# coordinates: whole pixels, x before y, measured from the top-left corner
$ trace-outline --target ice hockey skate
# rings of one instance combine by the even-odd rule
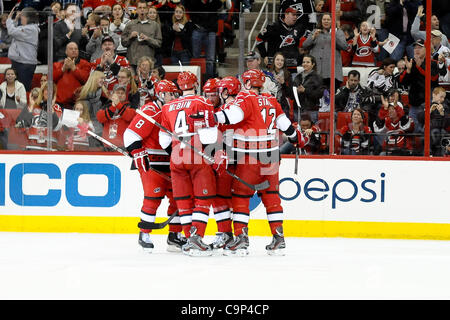
[[[218,232],[217,231],[216,236],[211,244],[211,246],[213,250],[213,254],[216,255],[222,254],[225,247],[227,245],[233,241],[234,240],[233,233],[231,232]]]
[[[167,251],[172,252],[181,252],[182,250],[182,246],[186,244],[187,243],[187,239],[179,232],[169,232],[167,240]]]
[[[281,256],[285,255],[285,248],[286,248],[284,236],[283,232],[283,228],[284,227],[280,226],[276,228],[276,233],[273,237],[272,242],[268,245],[266,247],[267,253],[270,255],[277,255]]]
[[[187,240],[187,242],[182,248],[182,252],[187,255],[192,256],[211,256],[213,253],[211,246],[203,242],[202,237],[196,234],[197,230],[196,227],[192,226],[190,230],[190,236]]]
[[[150,253],[153,251],[154,247],[154,245],[151,239],[150,240],[150,235],[149,233],[145,233],[141,231],[140,230],[138,242],[145,252]]]
[[[233,241],[226,245],[224,249],[223,250],[223,254],[227,256],[245,256],[249,254],[248,247],[249,247],[248,228],[244,227],[241,234],[235,237]]]

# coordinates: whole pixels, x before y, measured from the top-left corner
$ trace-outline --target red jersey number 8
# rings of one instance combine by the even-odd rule
[[[138,121],[135,125],[135,127],[139,129],[144,125],[145,121],[141,119],[141,120]]]

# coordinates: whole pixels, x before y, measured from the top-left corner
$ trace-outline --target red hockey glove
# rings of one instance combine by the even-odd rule
[[[212,166],[219,176],[223,175],[226,171],[228,164],[229,159],[225,151],[224,150],[220,150],[216,152],[214,156],[214,163]]]
[[[295,147],[302,148],[309,142],[309,137],[305,135],[302,134],[302,133],[297,126],[296,133],[293,137],[288,137],[289,142],[293,144]]]
[[[189,117],[187,117],[187,121],[190,127],[193,131],[197,131],[198,129],[205,128],[215,127],[217,124],[217,120],[213,111],[209,110],[202,110],[200,111],[199,111],[195,114],[189,115]]]
[[[145,148],[139,148],[131,151],[130,154],[132,155],[134,163],[136,167],[139,171],[143,171],[146,172],[148,171],[150,166],[149,161],[148,154]]]
[[[89,130],[89,125],[86,123],[80,123],[76,126],[79,128],[79,133],[80,137],[85,138],[87,133]]]

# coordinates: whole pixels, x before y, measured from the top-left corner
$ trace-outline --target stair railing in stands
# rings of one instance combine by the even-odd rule
[[[265,0],[251,29],[248,36],[248,51],[252,51],[255,49],[256,45],[256,40],[252,36],[263,14],[264,11],[265,13],[265,18],[263,24],[260,29],[259,32],[263,30],[267,25],[269,22],[269,0]],[[276,16],[276,1],[272,0],[273,5],[272,12],[272,22],[275,22]],[[252,39],[254,40],[252,46]]]

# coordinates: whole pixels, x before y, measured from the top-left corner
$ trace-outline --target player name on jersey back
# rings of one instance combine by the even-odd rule
[[[189,101],[184,101],[169,105],[169,112],[182,109],[189,108],[192,102],[191,100],[187,100]]]

